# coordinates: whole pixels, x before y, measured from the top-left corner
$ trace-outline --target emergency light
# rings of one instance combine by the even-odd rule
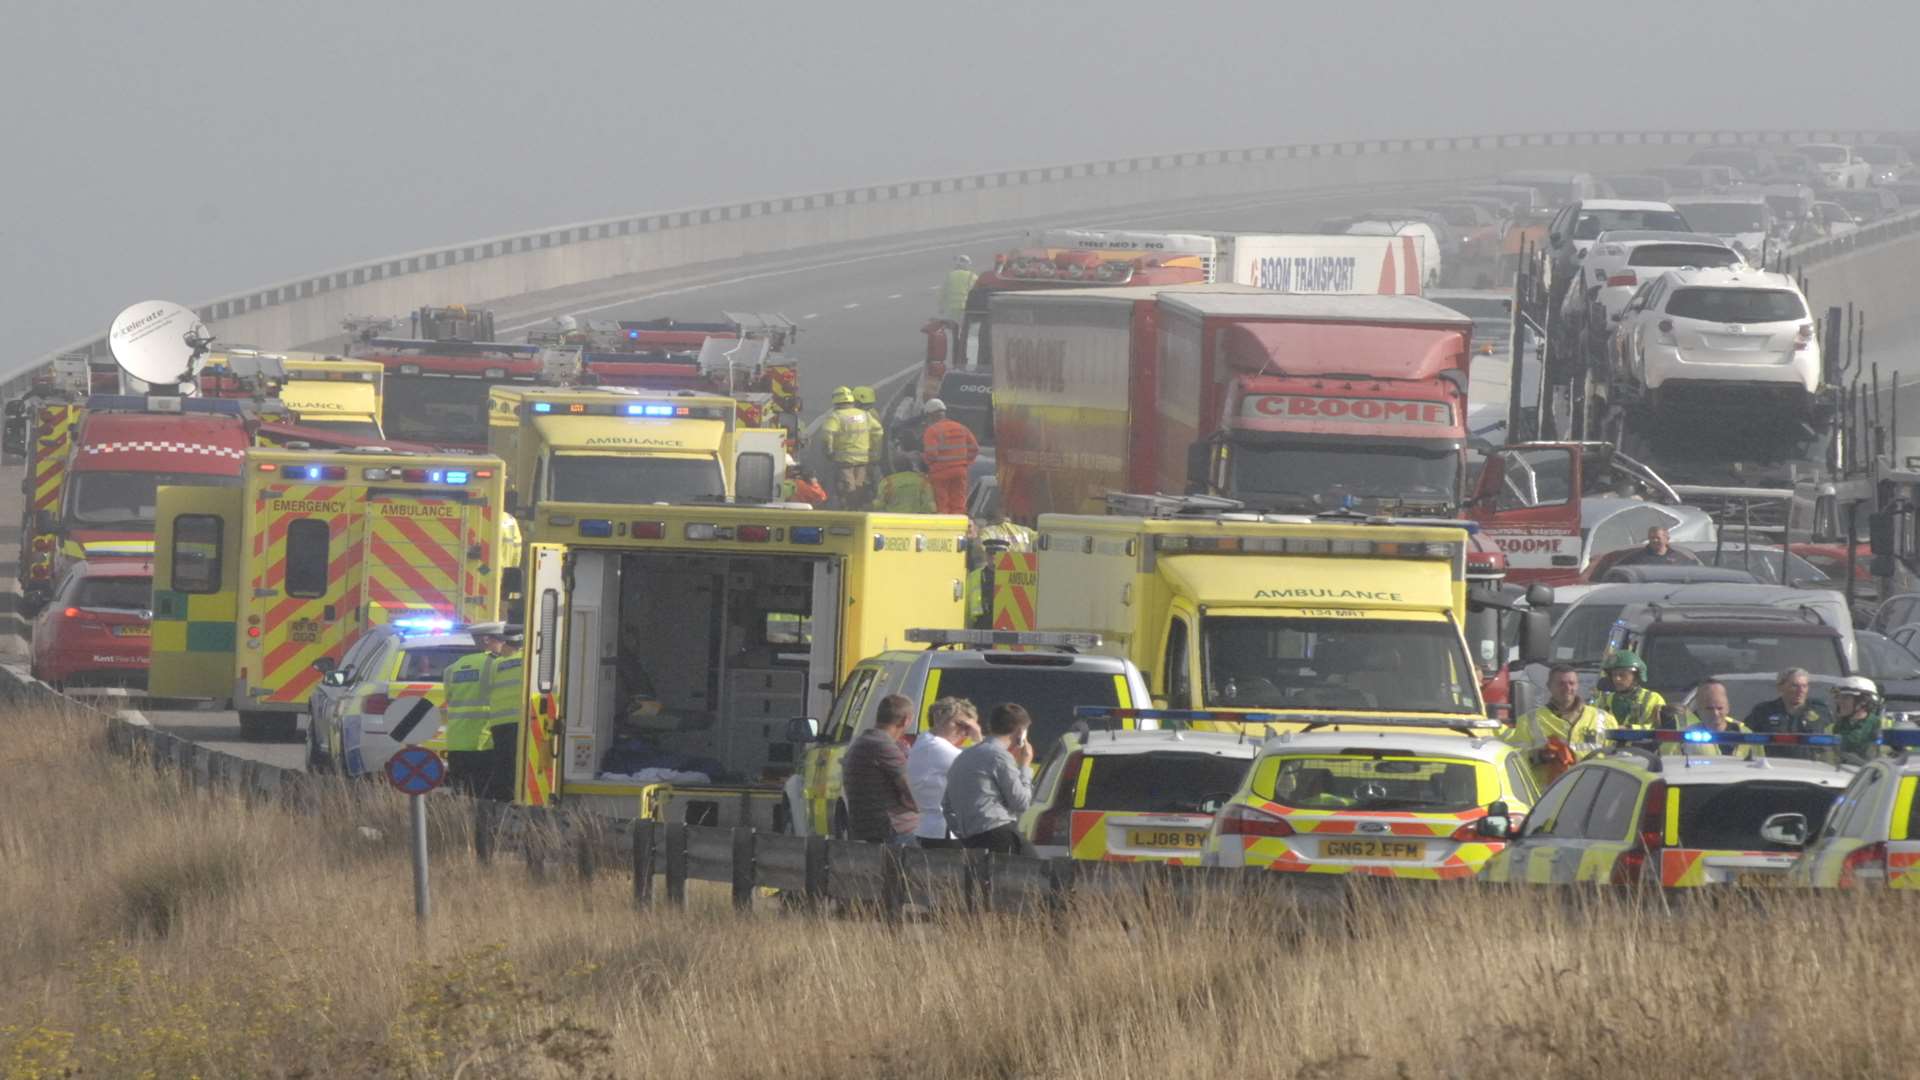
[[[906,640],[911,643],[938,645],[1017,646],[1082,648],[1098,648],[1103,640],[1099,634],[1083,632],[1018,631],[911,628],[906,631]]]
[[[1261,537],[1174,535],[1160,535],[1153,538],[1156,551],[1167,554],[1198,553],[1241,553],[1331,556],[1383,556],[1409,558],[1452,558],[1462,550],[1463,544],[1442,541],[1388,541],[1319,537]]]
[[[610,519],[582,519],[578,525],[578,532],[582,537],[597,538],[610,538],[613,534],[613,525]]]
[[[1882,745],[1895,748],[1910,749],[1920,746],[1920,729],[1909,728],[1884,730],[1877,741]]]
[[[795,543],[810,544],[819,544],[823,542],[823,530],[818,526],[796,526],[789,529],[788,534],[790,540]]]
[[[454,621],[446,617],[434,615],[402,616],[391,620],[391,625],[405,632],[416,633],[443,633],[452,631],[455,627]]]
[[[1837,736],[1817,733],[1793,733],[1714,731],[1706,727],[1697,726],[1684,729],[1611,729],[1604,734],[1607,739],[1623,743],[1673,743],[1776,746],[1838,746],[1840,741]]]
[[[550,413],[552,410],[552,403],[548,402],[536,402],[532,404],[532,411],[536,413]]]

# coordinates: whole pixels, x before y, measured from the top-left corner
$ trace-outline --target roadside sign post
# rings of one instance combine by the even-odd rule
[[[416,918],[422,925],[429,918],[430,906],[427,840],[426,796],[445,781],[447,769],[444,760],[435,751],[419,746],[407,746],[388,760],[384,771],[391,785],[409,798],[412,864]]]

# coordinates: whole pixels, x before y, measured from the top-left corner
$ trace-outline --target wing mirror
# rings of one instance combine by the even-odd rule
[[[1232,795],[1214,794],[1203,798],[1198,805],[1200,812],[1211,815],[1217,815],[1224,807],[1230,799]]]
[[[1773,814],[1764,820],[1759,830],[1761,838],[1772,844],[1790,847],[1801,847],[1807,842],[1808,824],[1805,814],[1791,812]]]
[[[1496,801],[1488,806],[1486,815],[1476,822],[1475,831],[1481,836],[1492,839],[1503,840],[1511,839],[1517,830],[1517,825],[1505,801]]]
[[[1554,602],[1554,592],[1552,586],[1540,583],[1534,583],[1527,588],[1526,599],[1529,606],[1535,609],[1544,609],[1550,607]]]
[[[786,741],[793,743],[808,743],[818,741],[820,737],[820,723],[815,717],[800,717],[787,720]]]
[[[328,656],[322,656],[312,661],[310,668],[324,675],[333,672],[337,665],[335,660]]]

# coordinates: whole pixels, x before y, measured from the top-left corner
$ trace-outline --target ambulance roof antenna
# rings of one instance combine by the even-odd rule
[[[214,341],[210,333],[191,310],[167,301],[144,301],[125,308],[112,322],[108,343],[117,365],[130,377],[163,393],[176,392],[186,397],[198,392],[194,379]]]

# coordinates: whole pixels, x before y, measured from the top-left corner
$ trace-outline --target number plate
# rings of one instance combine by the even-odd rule
[[[143,624],[123,624],[112,626],[112,633],[117,636],[136,636],[143,637],[150,636],[150,626]]]
[[[1130,847],[1162,848],[1184,850],[1198,850],[1204,846],[1207,832],[1198,830],[1172,829],[1128,829],[1127,842]]]
[[[1358,859],[1400,861],[1421,861],[1424,857],[1424,844],[1416,840],[1343,838],[1323,840],[1321,844],[1321,857],[1329,859]]]

